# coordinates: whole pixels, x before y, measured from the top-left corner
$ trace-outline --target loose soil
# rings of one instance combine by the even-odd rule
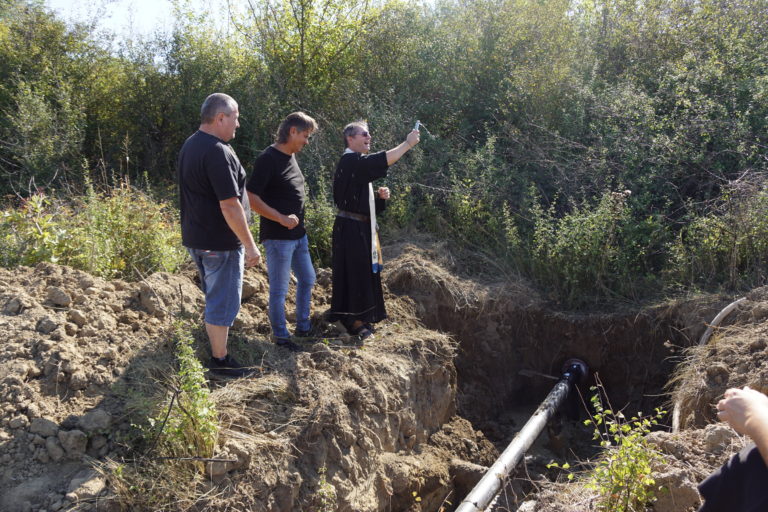
[[[303,343],[305,351],[293,354],[270,343],[267,314],[267,278],[263,268],[246,271],[242,309],[230,337],[230,352],[259,370],[250,378],[209,382],[223,425],[216,457],[230,462],[209,462],[193,499],[168,510],[336,510],[349,511],[452,510],[463,498],[551,388],[564,362],[574,356],[584,360],[604,384],[615,407],[649,411],[669,403],[670,392],[683,403],[684,432],[652,434],[665,455],[658,477],[670,489],[667,502],[660,498],[655,510],[696,510],[695,484],[741,446],[742,441],[723,425],[713,425],[712,407],[727,386],[747,384],[768,391],[764,318],[768,317],[768,293],[757,289],[704,348],[694,348],[707,323],[731,298],[712,296],[698,297],[640,310],[593,314],[559,312],[520,279],[491,280],[463,277],[443,246],[431,243],[390,245],[384,275],[389,319],[381,324],[374,340],[361,346],[321,318],[330,301],[330,271],[320,268],[313,295],[314,327],[322,339]],[[42,263],[34,268],[0,269],[0,324],[5,335],[0,345],[0,511],[126,510],[108,469],[117,461],[135,458],[138,401],[168,393],[163,384],[175,365],[171,340],[175,320],[194,315],[200,358],[208,359],[205,337],[200,331],[203,300],[192,267],[174,275],[157,273],[140,282],[107,281],[67,267]],[[583,459],[596,452],[581,422],[585,409],[576,397],[526,456],[498,510],[558,510],[557,499],[567,494],[553,481],[558,475],[544,466],[552,460]],[[569,502],[589,511],[594,498],[583,490]],[[289,321],[294,308],[289,299]]]

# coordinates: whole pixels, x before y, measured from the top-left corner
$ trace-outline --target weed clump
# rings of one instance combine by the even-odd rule
[[[109,480],[119,506],[125,510],[188,510],[200,501],[204,494],[200,489],[205,479],[205,465],[214,455],[220,429],[218,413],[207,386],[203,367],[195,355],[193,335],[183,323],[178,323],[173,334],[175,353],[178,369],[164,384],[168,391],[155,404],[147,418],[139,418],[134,422],[140,437],[135,444],[146,447],[140,456],[127,462],[108,461],[99,469]]]

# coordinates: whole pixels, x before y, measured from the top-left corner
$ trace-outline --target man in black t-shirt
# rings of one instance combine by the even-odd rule
[[[201,123],[197,132],[186,140],[178,156],[178,174],[182,239],[199,271],[202,289],[206,296],[205,317],[206,330],[210,340],[212,357],[210,367],[214,373],[238,377],[247,374],[247,370],[229,355],[227,349],[228,331],[239,311],[244,267],[258,265],[261,256],[248,227],[249,206],[245,194],[245,172],[232,148],[226,143],[234,137],[239,123],[238,104],[227,94],[216,93],[207,97],[201,108]]]
[[[292,269],[297,279],[296,292],[296,337],[309,337],[311,325],[309,317],[310,309],[311,291],[315,281],[315,273],[309,252],[304,220],[306,195],[304,177],[294,156],[309,142],[310,135],[317,129],[316,121],[302,112],[294,112],[286,117],[279,126],[275,143],[264,150],[256,160],[253,173],[246,186],[251,208],[260,214],[260,241],[265,247],[269,282],[269,315],[273,336],[277,344],[292,350],[298,350],[298,346],[290,340],[290,334],[286,326],[285,301]]]

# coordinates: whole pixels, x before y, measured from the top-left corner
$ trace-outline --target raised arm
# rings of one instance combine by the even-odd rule
[[[408,151],[413,147],[420,142],[420,134],[418,130],[412,130],[407,136],[406,140],[396,147],[391,149],[386,152],[387,165],[390,166],[396,162]]]

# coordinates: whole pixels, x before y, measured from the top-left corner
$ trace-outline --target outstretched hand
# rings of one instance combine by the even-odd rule
[[[754,437],[754,432],[768,425],[768,397],[762,393],[745,386],[743,389],[733,388],[727,390],[722,400],[717,403],[718,418],[728,423],[737,433]]]
[[[406,141],[411,148],[420,142],[420,132],[417,130],[412,130],[407,136]]]

